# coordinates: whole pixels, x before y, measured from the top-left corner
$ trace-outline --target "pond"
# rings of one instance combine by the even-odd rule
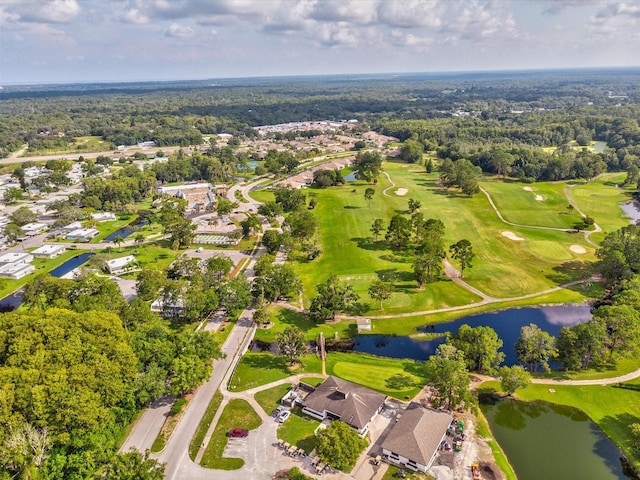
[[[603,141],[594,141],[592,145],[593,151],[596,153],[603,153],[605,149],[606,147],[607,149],[607,142]]]
[[[113,232],[103,239],[103,242],[111,242],[118,236],[123,239],[127,238],[141,228],[149,223],[148,219],[143,219],[137,218],[134,222]]]
[[[623,211],[625,216],[630,218],[630,223],[636,223],[640,218],[640,203],[636,201],[632,201],[625,203],[621,204],[620,206]]]
[[[472,327],[483,326],[491,326],[503,341],[503,351],[505,355],[504,365],[518,364],[514,348],[522,327],[531,323],[535,324],[552,335],[557,336],[562,327],[587,322],[591,317],[589,304],[565,306],[548,306],[533,308],[514,308],[492,313],[487,313],[464,317],[456,321],[423,327],[419,330],[428,333],[443,334],[447,332],[457,332],[461,325],[467,324]],[[358,335],[355,339],[354,351],[395,358],[408,358],[420,360],[426,360],[444,340],[442,336],[429,340],[419,340],[404,336]]]
[[[346,182],[352,182],[357,181],[355,174],[355,172],[352,172],[343,177]]]
[[[59,266],[49,272],[51,276],[55,277],[60,278],[74,269],[80,266],[88,261],[94,254],[90,252],[86,252],[71,258]]]
[[[519,480],[562,479],[584,479],[613,480],[637,477],[626,475],[621,461],[623,457],[619,450],[583,412],[569,407],[556,405],[545,402],[521,402],[510,399],[497,400],[492,396],[480,395],[480,406],[497,441],[503,449]]]

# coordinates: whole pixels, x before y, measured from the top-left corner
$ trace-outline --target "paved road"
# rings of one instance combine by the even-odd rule
[[[87,158],[95,158],[98,156],[105,156],[113,159],[132,156],[134,153],[139,152],[149,155],[161,150],[167,155],[178,150],[183,147],[170,146],[168,147],[158,147],[142,148],[133,146],[126,148],[122,151],[115,152],[112,150],[104,152],[91,152],[67,154],[41,155],[15,158],[14,156],[0,159],[0,164],[13,164],[28,161],[45,161],[53,159],[61,159],[76,160],[80,156]]]

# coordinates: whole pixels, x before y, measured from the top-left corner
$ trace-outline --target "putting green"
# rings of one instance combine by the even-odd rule
[[[414,390],[415,386],[410,386],[400,389],[392,389],[387,386],[386,381],[391,377],[398,374],[402,374],[411,377],[415,385],[421,384],[421,379],[406,372],[401,368],[370,365],[363,366],[362,364],[350,363],[338,361],[334,364],[333,369],[334,375],[349,381],[367,386],[378,391],[386,393],[391,393],[395,396]]]

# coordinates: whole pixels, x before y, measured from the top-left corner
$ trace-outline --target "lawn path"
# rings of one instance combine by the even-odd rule
[[[565,196],[572,207],[585,219],[586,216],[579,208],[574,202],[570,194],[570,188],[575,185],[568,185],[564,190]],[[597,223],[593,223],[594,229],[595,230],[585,231],[584,234],[585,241],[596,248],[598,247],[598,244],[590,240],[589,236],[594,233],[602,232],[601,228]]]
[[[388,173],[384,171],[382,173],[387,179],[391,185],[383,190],[382,194],[390,198],[398,198],[388,194],[387,191],[395,187],[396,187],[396,185],[392,180]]]
[[[640,369],[615,377],[596,379],[575,380],[561,379],[560,380],[556,379],[532,378],[531,382],[534,384],[553,385],[561,385],[584,386],[600,385],[603,386],[621,383],[635,379],[640,377]],[[495,377],[487,375],[472,373],[473,377],[477,378],[476,384],[486,381],[499,381],[499,377]]]

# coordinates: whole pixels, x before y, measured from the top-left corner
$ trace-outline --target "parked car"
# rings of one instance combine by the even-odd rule
[[[290,416],[291,415],[290,411],[284,411],[278,416],[276,420],[280,423],[284,423]]]
[[[281,415],[286,409],[283,405],[279,406],[272,412],[272,416],[275,417],[277,417]]]
[[[230,437],[235,437],[242,438],[247,437],[249,433],[248,430],[237,428],[229,430],[228,435]]]

